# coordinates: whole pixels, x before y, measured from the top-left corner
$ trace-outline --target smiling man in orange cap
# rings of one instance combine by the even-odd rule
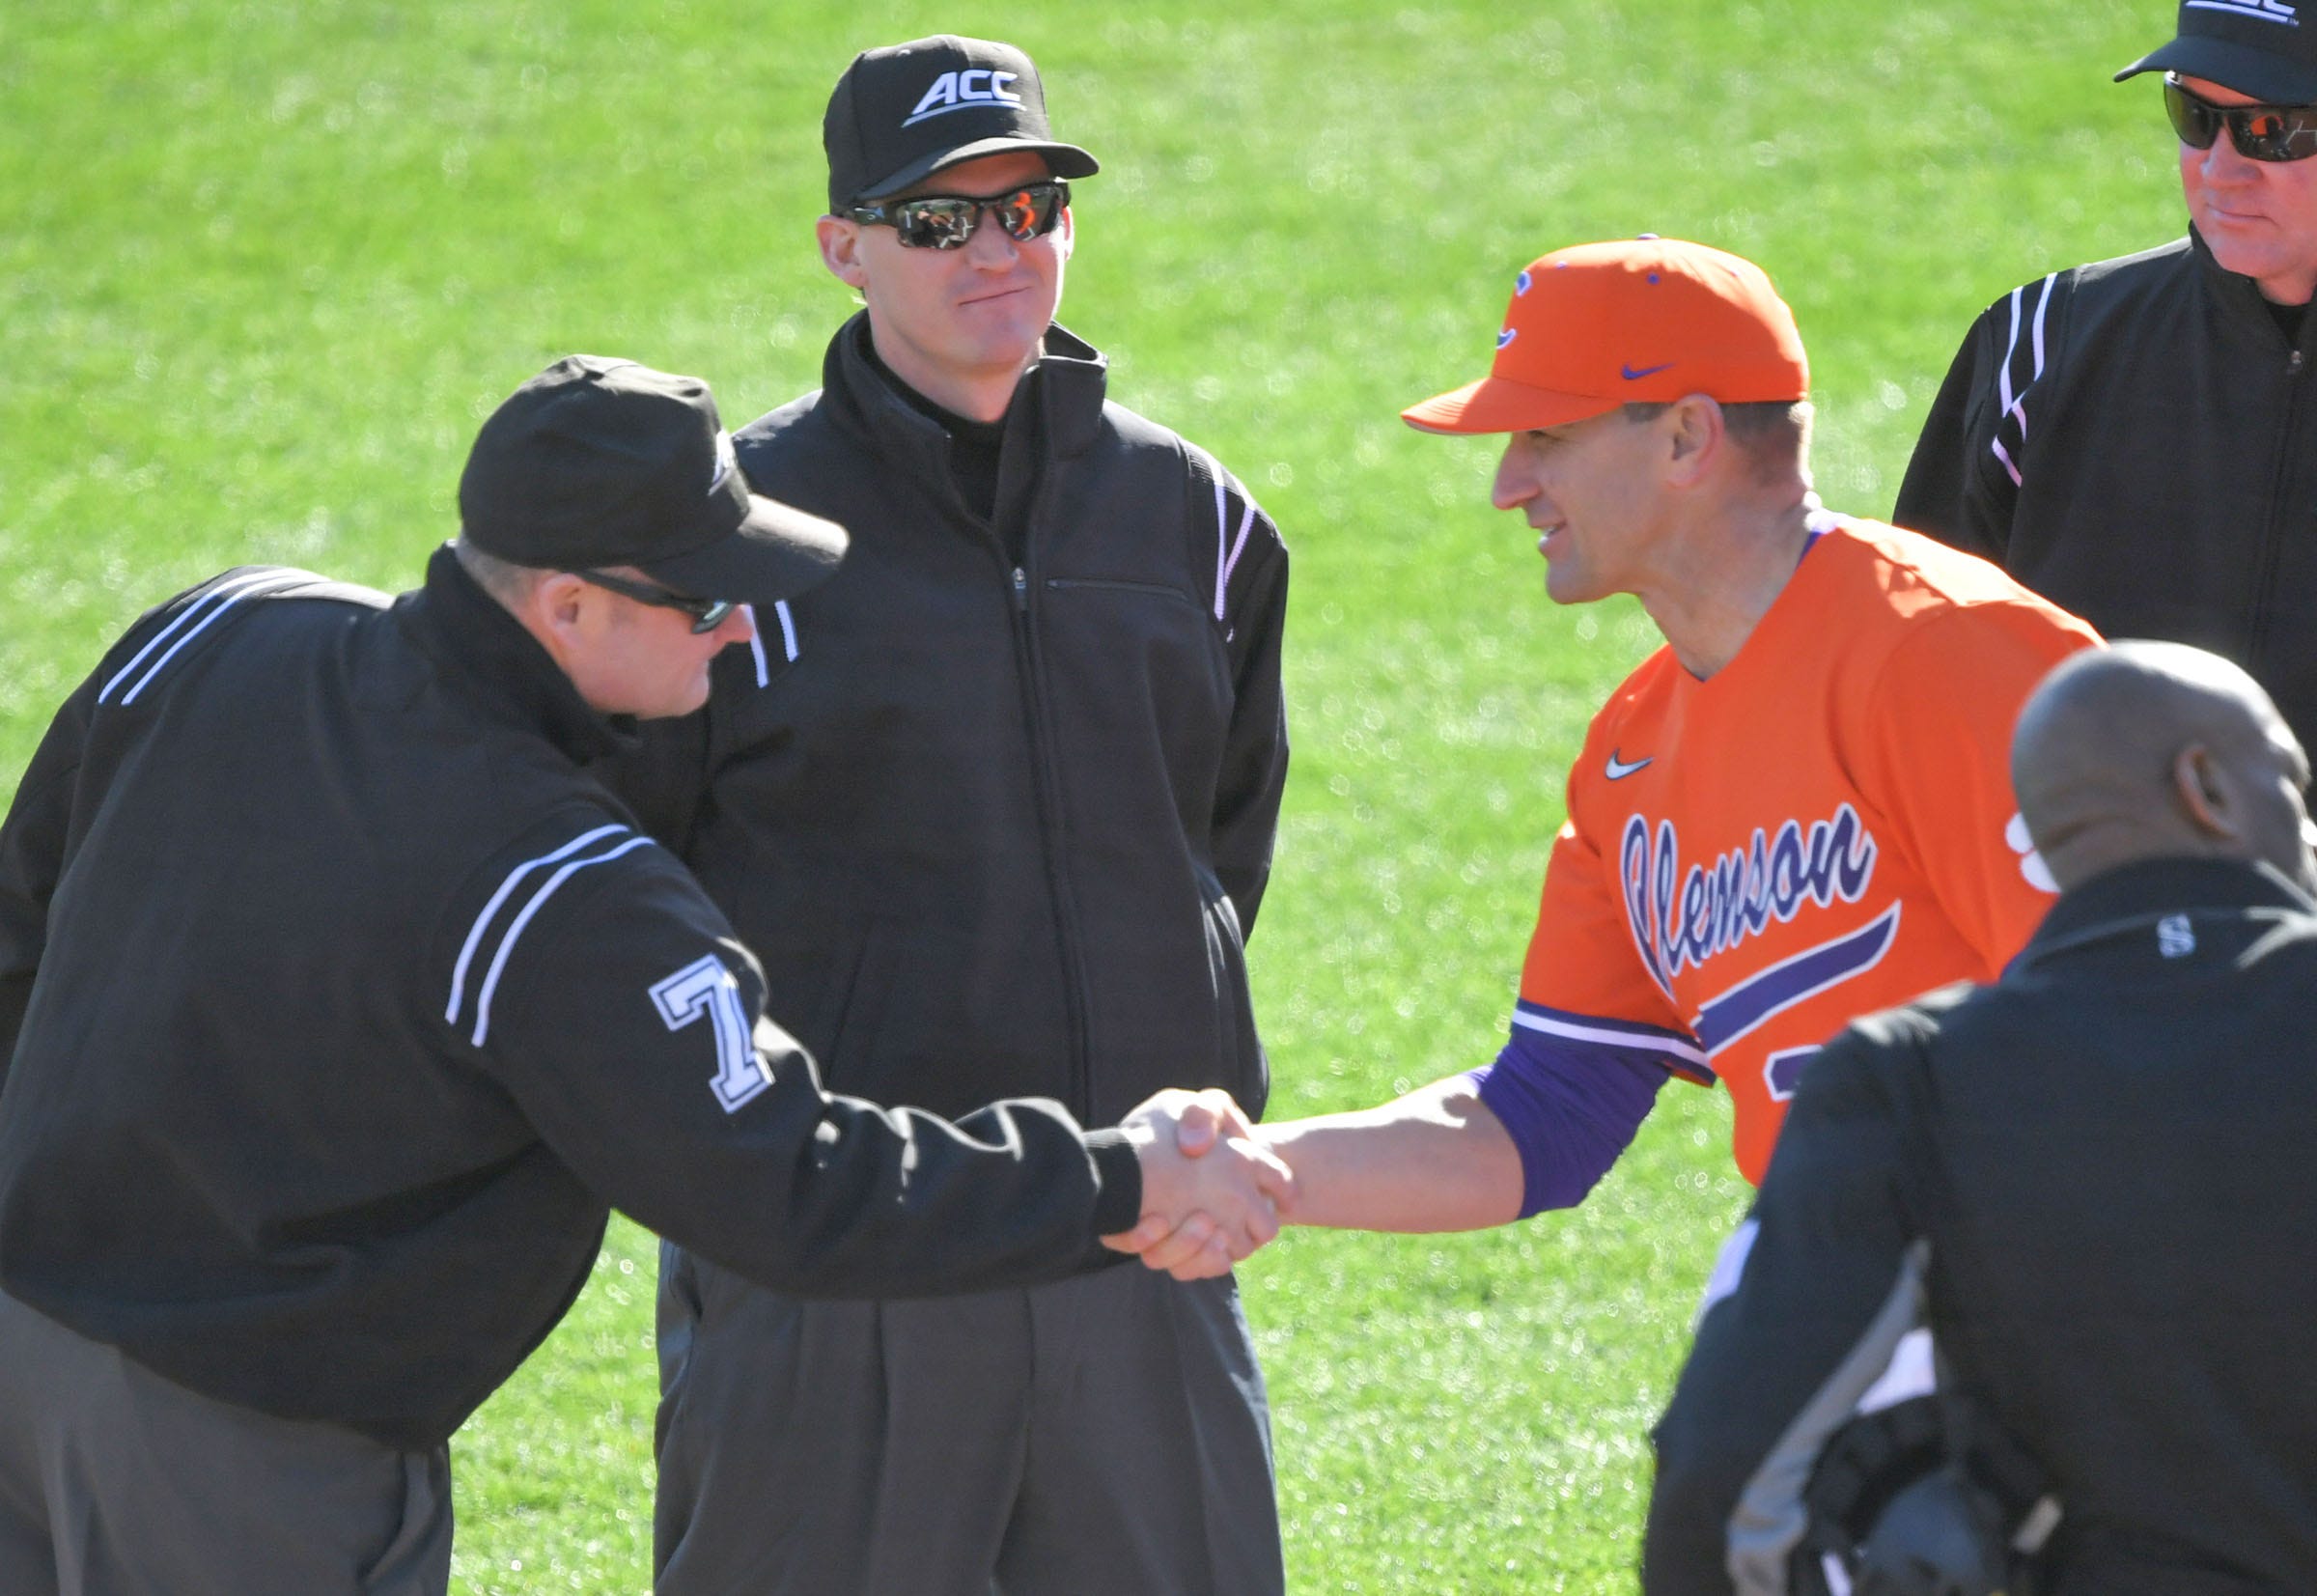
[[[1634,593],[1666,638],[1597,714],[1575,767],[1506,1044],[1495,1060],[1370,1110],[1266,1125],[1259,1134],[1297,1170],[1296,1223],[1410,1232],[1482,1228],[1580,1201],[1632,1138],[1668,1076],[1731,1090],[1739,1168],[1759,1182],[1795,1082],[1820,1044],[1851,1018],[1958,979],[1992,979],[2036,926],[2053,890],[2018,820],[2005,765],[2014,715],[2046,670],[2097,635],[1986,563],[1903,530],[1827,513],[1810,490],[1808,367],[1791,313],[1759,266],[1699,244],[1646,238],[1557,250],[1518,273],[1489,376],[1403,412],[1424,431],[1508,434],[1492,497],[1539,531],[1549,596],[1562,604]],[[1196,1240],[1196,1225],[1155,1245],[1157,1258]]]

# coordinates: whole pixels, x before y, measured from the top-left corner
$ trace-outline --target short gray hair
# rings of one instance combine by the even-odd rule
[[[538,580],[550,573],[505,560],[482,550],[462,534],[453,540],[452,550],[463,570],[489,594],[505,605],[514,605],[526,598]]]
[[[1809,400],[1720,403],[1726,435],[1755,465],[1758,475],[1769,481],[1791,471],[1809,483],[1809,452],[1815,410]],[[1622,405],[1621,411],[1629,422],[1640,424],[1652,421],[1672,406],[1666,402],[1640,402]]]

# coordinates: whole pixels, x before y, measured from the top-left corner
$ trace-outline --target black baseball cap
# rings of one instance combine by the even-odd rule
[[[801,593],[833,573],[848,544],[842,527],[749,490],[709,387],[703,379],[661,373],[629,360],[576,354],[559,360],[517,388],[483,424],[466,462],[458,492],[462,535],[481,551],[519,566],[561,571],[631,565],[687,596],[766,604]]]
[[[2164,70],[2204,79],[2268,103],[2300,105],[2317,103],[2317,13],[2304,20],[2287,0],[2182,0],[2174,40],[2114,74],[2117,82],[2142,72]]]
[[[829,210],[840,215],[856,201],[885,198],[950,165],[1003,152],[1027,151],[1042,154],[1054,176],[1071,180],[1095,175],[1100,165],[1088,151],[1052,139],[1038,71],[1026,53],[1008,43],[942,35],[859,53],[840,77],[824,113],[824,141],[829,167]]]

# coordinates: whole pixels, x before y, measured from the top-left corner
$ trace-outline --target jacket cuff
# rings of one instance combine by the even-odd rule
[[[1100,1182],[1094,1212],[1094,1231],[1099,1238],[1132,1229],[1141,1217],[1142,1180],[1139,1158],[1123,1131],[1115,1128],[1084,1133],[1084,1144],[1096,1166]]]

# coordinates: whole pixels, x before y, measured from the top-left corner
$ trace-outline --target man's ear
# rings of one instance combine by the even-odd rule
[[[858,292],[865,289],[866,275],[859,250],[861,224],[830,214],[822,216],[816,224],[816,238],[824,266],[834,276]]]
[[[1066,205],[1062,210],[1056,230],[1058,254],[1066,263],[1075,248],[1075,220],[1071,208]]]
[[[2174,790],[2183,809],[2198,831],[2215,840],[2235,841],[2242,836],[2237,817],[2238,798],[2231,775],[2204,743],[2191,742],[2175,756],[2172,768]]]
[[[1689,486],[1701,478],[1719,452],[1726,434],[1722,407],[1711,397],[1701,394],[1690,394],[1674,403],[1666,417],[1670,449],[1668,481],[1679,486]]]
[[[577,639],[583,607],[590,602],[591,588],[578,577],[568,573],[556,572],[542,574],[528,589],[517,617],[560,663],[565,657],[565,651]]]

